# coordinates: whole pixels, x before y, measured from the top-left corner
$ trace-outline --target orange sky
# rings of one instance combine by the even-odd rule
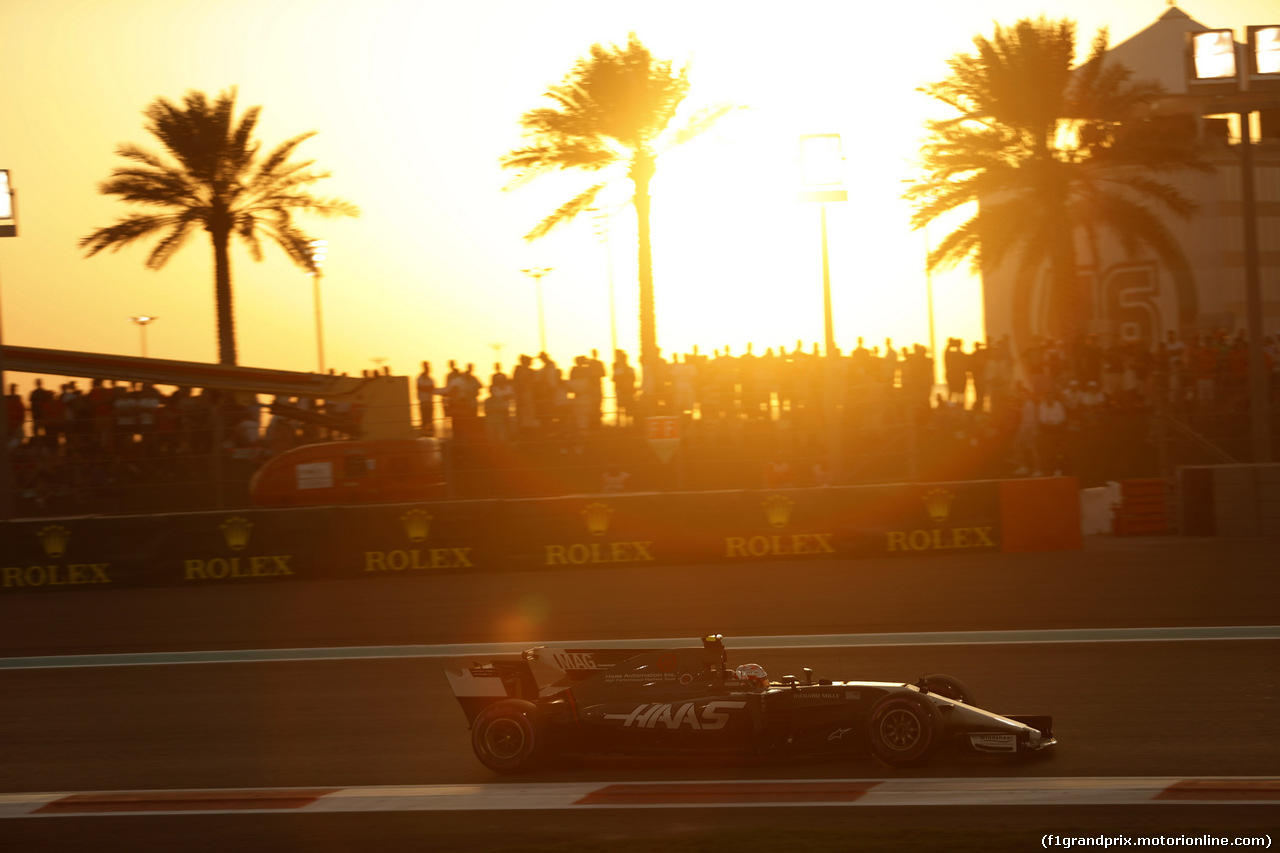
[[[0,68],[4,68],[0,157],[18,193],[19,238],[0,240],[0,295],[5,343],[130,354],[141,349],[134,314],[158,316],[147,332],[150,356],[197,361],[215,360],[211,257],[207,240],[193,239],[162,272],[143,268],[148,243],[85,260],[76,240],[127,211],[95,189],[118,161],[113,148],[124,141],[152,147],[139,114],[154,97],[239,87],[241,106],[263,105],[258,137],[269,147],[303,130],[320,131],[298,151],[334,174],[316,190],[346,198],[364,209],[359,220],[306,220],[306,228],[332,245],[323,280],[326,365],[351,374],[384,362],[396,373],[415,374],[419,360],[475,362],[486,374],[496,351],[505,365],[538,348],[535,288],[522,267],[555,267],[543,282],[551,352],[563,363],[591,348],[610,349],[607,252],[584,221],[530,246],[520,236],[580,186],[568,180],[506,192],[497,157],[520,142],[517,122],[595,41],[620,42],[633,29],[658,55],[693,60],[692,106],[727,100],[752,107],[661,163],[654,189],[654,245],[660,345],[666,352],[787,345],[821,338],[821,278],[816,209],[795,202],[796,134],[829,131],[844,136],[850,202],[831,206],[832,270],[837,344],[927,341],[923,234],[910,232],[900,194],[929,104],[914,88],[945,75],[944,61],[993,24],[1040,13],[1077,19],[1084,44],[1097,25],[1110,25],[1114,44],[1158,18],[1166,6],[1154,0],[1065,0],[1038,7],[1002,0],[965,4],[928,0],[911,4],[655,2],[446,3],[415,0],[120,0],[6,0],[0,7]],[[233,257],[240,364],[311,371],[317,364],[311,280],[276,251],[260,264],[238,249]],[[637,351],[634,217],[616,215],[612,253],[619,346]],[[981,335],[980,290],[965,274],[934,277],[939,337]],[[1210,27],[1276,22],[1273,1],[1194,2],[1180,8]]]

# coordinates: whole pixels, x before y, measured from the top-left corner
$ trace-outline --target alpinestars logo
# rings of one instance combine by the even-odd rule
[[[622,726],[649,729],[663,728],[674,730],[684,727],[701,731],[713,731],[723,729],[731,717],[729,710],[741,710],[747,703],[740,701],[713,701],[706,704],[700,715],[696,712],[694,703],[690,702],[677,707],[669,704],[641,704],[628,714],[604,714],[604,720],[622,720]]]

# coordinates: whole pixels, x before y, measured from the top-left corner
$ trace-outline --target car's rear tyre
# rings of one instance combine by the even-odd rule
[[[487,767],[499,773],[514,773],[534,768],[545,755],[545,735],[542,720],[533,704],[523,700],[508,699],[498,702],[483,709],[474,720],[472,727],[472,744],[477,757]]]
[[[923,686],[930,692],[977,708],[975,697],[970,690],[959,680],[949,675],[941,674],[923,676]]]
[[[946,727],[936,706],[927,698],[905,693],[895,693],[884,697],[873,707],[868,719],[868,736],[872,751],[879,759],[893,766],[905,767],[918,765],[927,761],[941,745]]]

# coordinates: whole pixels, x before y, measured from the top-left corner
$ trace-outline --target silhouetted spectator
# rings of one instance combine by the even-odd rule
[[[418,376],[416,382],[416,391],[419,404],[420,432],[423,436],[434,436],[435,399],[437,392],[436,385],[431,373],[430,363],[426,361],[421,361],[422,371]]]
[[[532,358],[523,354],[519,358],[519,363],[513,370],[512,382],[514,390],[517,429],[522,435],[526,435],[537,428],[538,422],[536,407],[537,395],[536,390],[537,374],[532,365]]]
[[[620,349],[615,351],[615,357],[612,376],[615,393],[615,406],[617,414],[617,423],[621,425],[633,416],[635,388],[635,372],[633,367],[629,365],[627,354]]]
[[[53,397],[53,392],[43,387],[42,379],[36,378],[34,382],[35,387],[29,394],[29,409],[32,426],[31,433],[33,438],[46,435],[45,412],[45,406]]]
[[[21,443],[24,437],[24,428],[26,416],[26,407],[16,384],[10,384],[8,393],[5,398],[7,437],[11,447]]]

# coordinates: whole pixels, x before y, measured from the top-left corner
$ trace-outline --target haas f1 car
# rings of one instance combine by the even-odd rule
[[[892,766],[922,765],[946,745],[966,753],[1014,756],[1037,752],[1054,744],[1051,716],[1000,715],[978,708],[964,684],[947,675],[924,676],[916,684],[815,679],[811,670],[773,682],[758,664],[729,668],[721,635],[709,635],[699,647],[668,649],[530,649],[519,655],[497,657],[445,674],[470,724],[473,749],[484,766],[501,773],[521,772],[557,754],[772,755],[872,754]]]

